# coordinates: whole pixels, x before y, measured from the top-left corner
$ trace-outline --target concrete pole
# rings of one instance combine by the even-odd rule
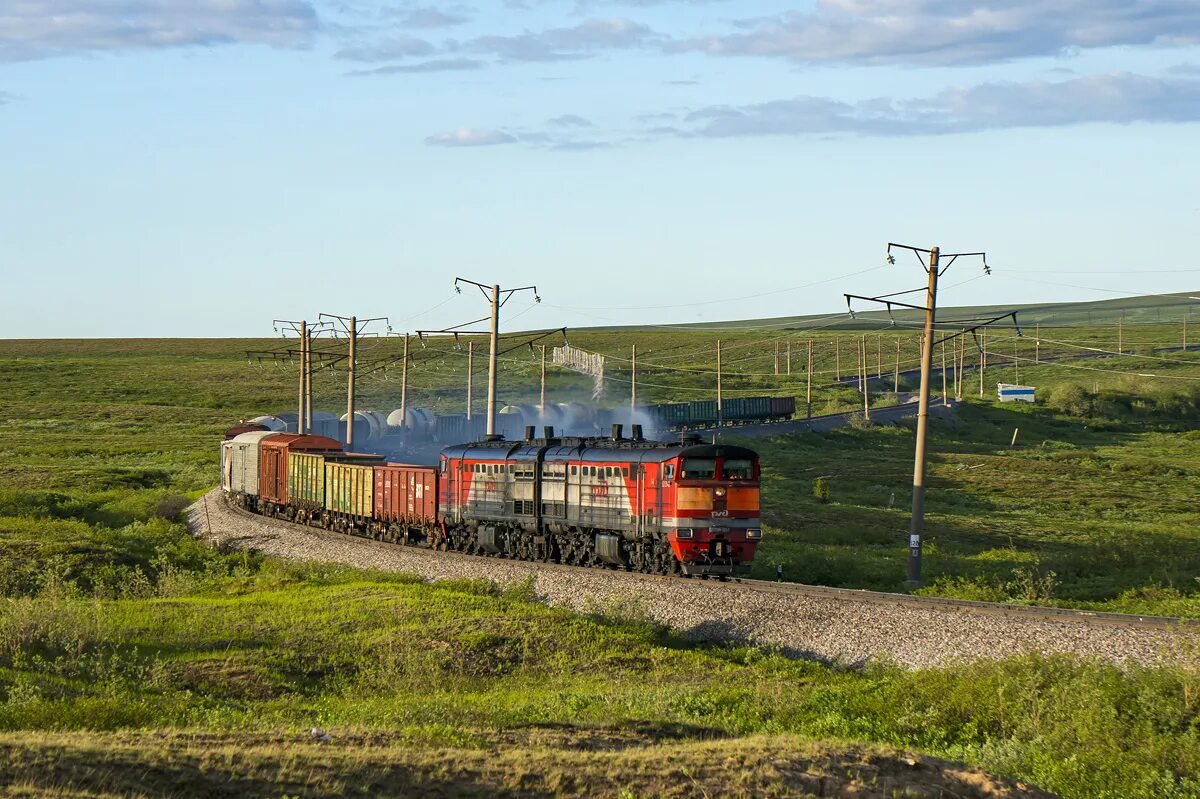
[[[987,359],[987,332],[985,330],[980,332],[981,346],[981,350],[979,358],[979,375],[980,379],[979,386],[979,397],[984,399],[985,374]]]
[[[791,375],[792,371],[791,366],[791,354],[790,341],[786,343],[786,371],[787,375]]]
[[[1020,384],[1019,373],[1019,337],[1014,337],[1013,346],[1014,344],[1014,384]]]
[[[353,435],[355,404],[356,341],[357,337],[357,322],[356,317],[352,316],[348,327],[349,339],[348,370],[347,397],[346,450],[351,452],[353,448]]]
[[[856,342],[856,378],[860,392],[865,394],[866,389],[865,384],[865,366],[864,362],[865,336],[858,342]]]
[[[864,334],[861,341],[861,356],[860,360],[861,364],[860,368],[861,372],[862,387],[864,410],[864,418],[870,420],[869,389],[869,384],[868,375],[869,369],[867,361],[868,357],[866,335]]]
[[[486,435],[490,437],[495,435],[498,345],[499,301],[500,288],[497,283],[492,286],[489,366],[487,397]]]
[[[403,348],[402,376],[401,397],[400,412],[401,410],[401,424],[406,426],[407,396],[408,381],[407,377],[409,354],[409,334],[405,332]]]
[[[932,247],[930,254],[924,335],[921,359],[921,383],[915,447],[912,505],[912,515],[909,532],[909,553],[907,567],[907,583],[914,586],[921,584],[922,544],[926,472],[926,446],[933,349],[933,335],[936,311],[936,298],[939,263],[939,247]]]
[[[956,400],[961,402],[963,393],[963,387],[965,380],[965,361],[966,341],[965,337],[966,331],[964,330],[960,336],[955,356],[955,394]]]
[[[297,433],[305,434],[305,377],[307,366],[308,344],[308,334],[306,321],[301,321],[300,328],[300,336],[301,348],[299,368],[298,408]]]
[[[896,343],[896,352],[894,376],[894,393],[898,396],[899,390],[901,350],[901,339],[897,336]]]
[[[541,348],[540,379],[540,395],[539,412],[543,424],[545,424],[546,416],[546,401],[545,397],[546,389],[546,345],[542,343]]]
[[[945,343],[943,340],[940,347],[941,351],[941,358],[942,366],[941,366],[943,390],[942,393],[943,403],[944,407],[949,405],[949,396],[947,378],[947,363]]]
[[[468,341],[467,370],[467,385],[466,408],[466,416],[467,420],[472,420],[473,400],[473,341]]]
[[[630,424],[636,423],[637,388],[636,357],[636,343],[631,346],[631,396],[630,407],[631,411]]]
[[[774,375],[779,377],[780,371],[780,350],[779,343],[777,340],[774,344]]]
[[[723,424],[722,374],[721,341],[717,339],[716,348],[716,367],[717,415],[718,427]]]
[[[807,409],[806,414],[807,419],[811,419],[812,413],[812,391],[813,369],[814,364],[813,349],[814,343],[812,339],[808,339],[807,366],[807,377],[806,400]]]
[[[303,388],[304,394],[304,406],[305,428],[310,434],[313,430],[312,380],[313,376],[312,357],[312,334],[310,330],[306,337],[306,353]]]

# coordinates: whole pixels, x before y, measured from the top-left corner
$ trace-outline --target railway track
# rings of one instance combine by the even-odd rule
[[[449,576],[484,577],[501,583],[532,575],[553,577],[552,581],[583,584],[609,581],[618,596],[634,583],[647,589],[652,597],[658,589],[681,596],[714,594],[728,605],[742,607],[776,603],[798,607],[819,607],[818,617],[836,614],[855,619],[911,614],[968,630],[993,626],[998,621],[1018,635],[1034,630],[1065,643],[1086,640],[1091,633],[1129,635],[1146,634],[1158,640],[1154,652],[1165,652],[1171,641],[1190,641],[1194,652],[1200,652],[1200,620],[1115,613],[1052,607],[1015,605],[747,579],[718,580],[655,575],[604,568],[590,568],[476,555],[381,542],[254,514],[226,503],[218,490],[213,493],[220,512],[254,525],[319,540],[335,549],[352,548],[367,556],[350,562],[365,562],[368,568],[379,568],[383,552],[396,556],[429,580]],[[711,633],[732,621],[720,612],[719,601],[704,621]],[[201,511],[194,514],[194,525],[201,533],[205,524],[212,528],[212,516]],[[420,568],[419,560],[435,562],[441,567],[430,574]],[[773,644],[756,636],[732,635],[731,639]],[[1131,658],[1139,662],[1158,660],[1142,646],[1143,657]],[[256,545],[253,537],[242,539],[249,548],[271,550]],[[793,645],[784,647],[798,653],[811,652],[807,647]],[[975,650],[975,657],[987,656],[992,649]],[[722,635],[705,635],[697,637],[726,640]],[[1013,651],[1012,647],[1000,646],[999,651]],[[1049,651],[1062,651],[1064,647],[1051,647]],[[879,653],[895,656],[885,648]]]

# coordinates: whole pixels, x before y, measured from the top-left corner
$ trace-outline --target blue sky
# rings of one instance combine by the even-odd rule
[[[994,275],[976,280],[977,264],[955,265],[943,303],[1033,302],[1200,289],[1200,5],[1192,0],[828,0],[819,3],[713,0],[313,3],[302,0],[0,0],[0,180],[0,230],[8,291],[0,298],[1,336],[269,336],[272,317],[316,316],[317,311],[390,317],[396,330],[439,327],[474,318],[486,310],[478,294],[452,294],[453,277],[540,287],[541,306],[517,296],[508,307],[513,327],[712,320],[837,311],[843,291],[880,294],[921,284],[915,261],[879,270],[888,240],[988,252]]]

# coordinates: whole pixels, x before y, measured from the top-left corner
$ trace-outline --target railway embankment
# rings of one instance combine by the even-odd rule
[[[579,611],[615,611],[640,613],[693,639],[776,648],[791,655],[855,667],[879,659],[914,669],[1029,653],[1068,654],[1124,665],[1196,665],[1200,660],[1200,624],[1104,614],[945,601],[771,583],[731,582],[676,578],[463,555],[382,543],[260,517],[229,507],[216,489],[191,506],[188,516],[193,533],[219,546],[252,550],[283,558],[337,563],[358,568],[411,573],[426,579],[486,579],[505,586],[530,581],[537,596],[549,604]]]

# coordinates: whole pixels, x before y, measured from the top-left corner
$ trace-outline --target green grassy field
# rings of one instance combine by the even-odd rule
[[[207,774],[269,796],[332,787],[348,768],[357,787],[380,777],[385,752],[408,751],[390,785],[411,778],[449,792],[521,791],[529,772],[557,774],[561,791],[620,793],[602,757],[570,759],[582,740],[621,739],[633,796],[669,794],[691,774],[709,791],[723,785],[711,763],[747,763],[743,793],[761,793],[781,750],[810,758],[814,740],[843,774],[898,747],[969,763],[1073,797],[1200,797],[1200,668],[1120,671],[1088,662],[1030,658],[955,669],[842,671],[751,649],[690,645],[644,621],[637,608],[605,608],[575,616],[477,583],[423,586],[398,577],[282,563],[243,553],[215,553],[189,537],[177,517],[183,504],[215,483],[216,443],[230,421],[294,405],[294,371],[248,363],[243,352],[265,342],[195,341],[0,342],[0,730],[0,770],[16,795],[78,795],[82,786],[120,796],[132,775],[152,773],[161,786]],[[1200,556],[1194,502],[1197,355],[1178,354],[1021,367],[1022,380],[1037,384],[1048,404],[1020,408],[973,399],[932,430],[927,593],[1196,616]],[[912,429],[859,426],[755,443],[763,454],[767,532],[756,571],[814,583],[902,590]],[[712,334],[619,332],[571,335],[574,345],[617,354],[637,342],[649,401],[711,394],[706,361]],[[773,337],[722,337],[733,353],[730,392],[802,392],[806,375],[773,376]],[[461,403],[464,359],[433,344],[411,373],[413,403],[450,411]],[[794,353],[812,335],[818,352],[815,406],[855,406],[858,393],[835,385],[834,334],[850,359],[847,333],[800,333],[790,338]],[[537,365],[528,350],[504,361],[504,397],[535,398]],[[1124,330],[1126,350],[1169,346],[1181,331],[1169,325]],[[1075,346],[1105,347],[1113,330],[1076,330],[1041,345],[1042,356]],[[362,406],[390,410],[399,390],[394,380],[364,380]],[[317,407],[336,409],[342,376],[320,375]],[[586,378],[553,372],[552,397],[586,392]],[[332,729],[336,742],[315,755],[305,733],[313,725]],[[1017,339],[992,349],[987,382],[1009,379],[999,355]],[[461,763],[502,762],[492,771],[451,766],[439,752],[460,752]],[[677,781],[656,778],[653,762],[671,752]],[[366,355],[384,356],[397,342],[379,340]],[[812,496],[816,479],[826,478],[829,502]],[[255,752],[261,760],[237,762],[235,751]],[[161,746],[135,730],[161,731]],[[305,772],[296,757],[322,764]]]

